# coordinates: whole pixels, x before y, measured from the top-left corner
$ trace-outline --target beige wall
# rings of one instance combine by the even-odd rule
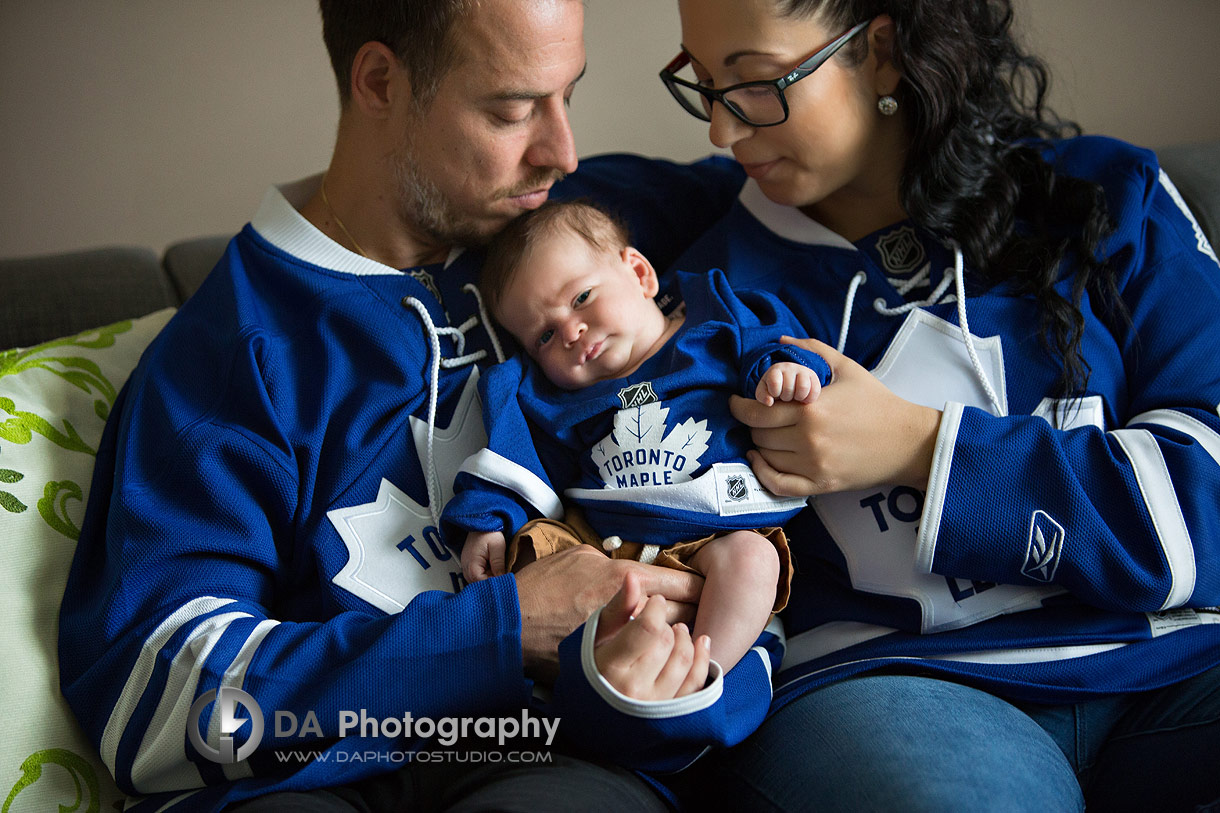
[[[0,257],[123,243],[145,244],[158,250],[182,237],[234,231],[251,215],[267,185],[318,171],[327,161],[337,117],[337,104],[313,0],[0,0]],[[1030,45],[1049,59],[1056,75],[1052,101],[1091,131],[1108,133],[1150,146],[1220,138],[1220,64],[1213,42],[1220,29],[1220,3],[1210,0],[1015,0]],[[678,111],[656,78],[657,69],[678,49],[679,29],[671,0],[586,0],[589,72],[573,101],[572,116],[581,154],[620,149],[686,160],[708,152],[704,126]]]
[[[1215,41],[1220,34],[1220,2],[1212,0],[1014,0],[1017,18],[1029,47],[1048,61],[1054,73],[1050,100],[1062,114],[1079,122],[1087,131],[1112,135],[1149,147],[1220,139],[1220,59]]]

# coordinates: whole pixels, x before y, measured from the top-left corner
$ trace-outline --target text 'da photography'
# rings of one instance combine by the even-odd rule
[[[187,734],[190,744],[205,760],[230,765],[246,761],[269,740],[274,747],[263,747],[276,762],[301,764],[313,762],[405,764],[431,762],[506,763],[546,764],[553,761],[551,749],[560,720],[534,715],[523,709],[514,716],[440,717],[415,716],[408,712],[398,716],[378,717],[364,709],[342,710],[328,713],[262,709],[252,695],[236,687],[222,687],[202,694],[192,705],[188,717]]]

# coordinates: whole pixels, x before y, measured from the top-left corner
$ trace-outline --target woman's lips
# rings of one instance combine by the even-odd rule
[[[750,163],[742,163],[742,166],[748,176],[756,180],[766,175],[774,166],[778,164],[780,159],[774,159],[766,162]]]

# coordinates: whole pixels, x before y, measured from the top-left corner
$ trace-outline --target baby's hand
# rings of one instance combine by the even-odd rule
[[[809,368],[794,362],[778,362],[770,367],[760,380],[756,389],[755,399],[766,406],[770,406],[777,401],[793,401],[808,404],[813,402],[820,392],[821,386],[819,379]]]
[[[496,576],[506,573],[505,562],[506,541],[503,532],[469,532],[462,550],[461,559],[463,574],[467,581],[471,583]]]

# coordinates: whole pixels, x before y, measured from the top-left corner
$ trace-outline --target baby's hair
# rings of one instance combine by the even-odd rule
[[[480,289],[489,309],[493,315],[497,313],[504,293],[517,271],[529,258],[530,252],[540,239],[558,234],[564,230],[571,230],[584,239],[594,250],[617,253],[630,244],[629,231],[623,222],[605,209],[586,199],[566,201],[549,201],[511,221],[489,244],[480,279]]]

